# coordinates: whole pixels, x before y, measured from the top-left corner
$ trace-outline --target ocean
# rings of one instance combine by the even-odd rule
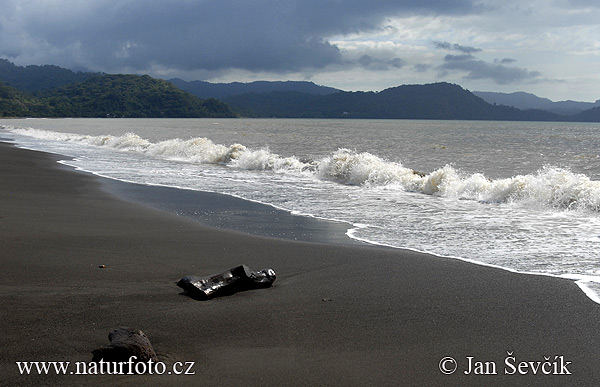
[[[600,302],[600,123],[392,120],[251,119],[0,119],[0,137],[12,140],[20,147],[62,154],[74,158],[63,163],[104,177],[141,184],[218,193],[269,205],[297,216],[331,220],[346,225],[348,237],[368,243],[425,252],[520,272],[573,279],[592,300]]]

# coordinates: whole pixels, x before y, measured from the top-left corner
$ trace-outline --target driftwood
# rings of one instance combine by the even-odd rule
[[[146,362],[150,360],[157,361],[157,356],[148,338],[142,331],[126,327],[119,327],[109,333],[108,337],[111,344],[92,351],[93,357],[92,361],[98,362],[102,359],[106,362],[127,362],[132,356],[136,356],[135,362]]]
[[[224,272],[207,277],[188,276],[184,277],[177,282],[177,286],[181,287],[187,295],[198,300],[207,300],[218,296],[229,295],[239,291],[270,287],[276,279],[276,273],[271,269],[265,269],[253,272],[246,265],[240,265]]]

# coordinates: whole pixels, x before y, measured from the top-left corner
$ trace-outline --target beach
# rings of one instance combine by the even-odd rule
[[[1,385],[183,385],[377,386],[518,385],[599,385],[600,306],[592,302],[571,280],[521,274],[405,250],[355,244],[302,242],[249,235],[245,233],[207,227],[187,218],[116,197],[99,178],[58,164],[59,156],[19,149],[7,144],[0,144],[0,303],[1,307],[0,378]],[[39,361],[90,362],[92,350],[108,344],[108,332],[122,325],[141,330],[149,337],[159,357],[167,366],[193,362],[193,375],[36,375],[20,375],[16,362]],[[186,275],[208,276],[244,263],[254,270],[272,268],[278,275],[272,288],[247,291],[207,301],[196,301],[182,294],[174,282]],[[456,372],[444,375],[451,363],[441,361],[450,357],[456,360]]]

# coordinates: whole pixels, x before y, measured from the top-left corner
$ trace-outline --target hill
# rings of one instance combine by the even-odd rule
[[[600,122],[600,107],[594,107],[596,108],[589,109],[579,113],[577,115],[570,117],[574,120],[572,121],[581,122]]]
[[[51,65],[37,66],[33,65],[24,67],[17,66],[5,59],[0,59],[0,116],[61,117],[236,117],[227,105],[214,99],[203,100],[179,89],[171,83],[148,76],[128,75],[110,75],[98,73],[87,73],[77,72]]]
[[[8,85],[0,85],[0,116],[9,117],[143,117],[163,118],[236,117],[231,109],[223,103],[214,99],[202,100],[178,88],[166,81],[155,79],[149,76],[125,75],[99,75],[82,82],[68,85],[32,94],[20,91]]]
[[[457,85],[446,83],[435,83],[424,85],[405,85],[387,89],[380,92],[339,92],[326,95],[314,95],[296,92],[282,92],[250,93],[223,98],[223,100],[243,115],[257,117],[308,118],[375,118],[398,119],[454,119],[477,120],[561,120],[561,116],[547,112],[536,110],[523,111],[515,108],[504,106],[494,106]]]
[[[537,109],[544,110],[558,114],[565,115],[575,115],[585,110],[600,106],[600,99],[594,103],[573,101],[561,101],[555,102],[546,98],[542,98],[530,93],[521,92],[509,93],[485,92],[475,91],[474,94],[482,98],[487,102],[491,104],[496,104],[515,107],[522,110],[529,109]]]
[[[35,116],[46,116],[50,114],[49,106],[35,97],[26,93],[20,91],[13,87],[0,83],[0,117],[12,117]]]
[[[11,62],[5,59],[0,59],[0,81],[6,84],[22,91],[33,92],[49,89],[65,85],[84,81],[98,75],[97,73],[74,72],[70,70],[51,65],[46,65],[42,66],[32,65],[24,67],[15,65]]]
[[[168,80],[181,89],[186,91],[200,98],[212,98],[221,99],[232,96],[249,93],[281,92],[284,91],[296,92],[319,95],[325,95],[338,92],[339,90],[334,88],[316,85],[312,82],[296,81],[275,82],[263,81],[257,81],[249,83],[242,83],[238,82],[228,83],[211,83],[203,81],[193,81],[189,82],[177,78]]]
[[[234,115],[226,105],[214,99],[202,100],[183,91],[166,81],[153,78],[147,75],[142,76],[134,75],[103,75],[94,77],[82,82],[64,86],[39,93],[38,96],[47,101],[57,116],[78,117],[153,117],[158,118],[167,117],[171,118],[186,117],[233,117]]]

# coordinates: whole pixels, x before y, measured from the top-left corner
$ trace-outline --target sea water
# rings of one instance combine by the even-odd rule
[[[370,243],[427,252],[522,272],[572,278],[597,303],[600,299],[600,125],[583,123],[463,121],[264,119],[29,119],[0,121],[0,135],[14,140],[19,146],[61,154],[75,158],[64,163],[102,176],[130,182],[220,193],[268,204],[295,214],[339,221],[348,224],[348,237]]]

